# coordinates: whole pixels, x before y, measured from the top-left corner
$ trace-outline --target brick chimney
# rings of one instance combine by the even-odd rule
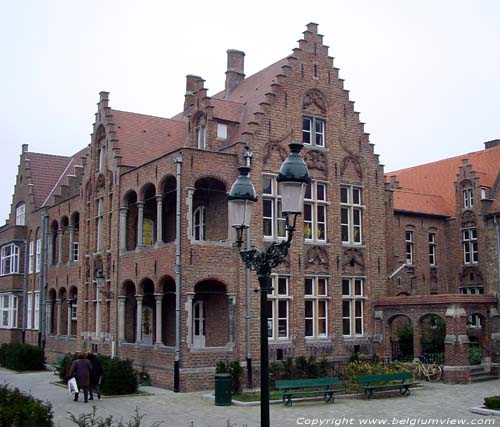
[[[485,149],[488,149],[493,148],[499,146],[500,146],[500,139],[495,139],[490,141],[484,142]]]
[[[244,69],[244,61],[245,53],[241,51],[231,49],[227,51],[227,66],[225,86],[225,97],[227,98],[237,85],[245,78]]]

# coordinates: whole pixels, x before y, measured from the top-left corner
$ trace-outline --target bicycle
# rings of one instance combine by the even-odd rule
[[[430,382],[435,381],[440,381],[442,374],[442,369],[438,364],[434,363],[429,363],[425,364],[420,360],[415,363],[415,373],[416,377],[420,378],[425,377],[426,380]]]

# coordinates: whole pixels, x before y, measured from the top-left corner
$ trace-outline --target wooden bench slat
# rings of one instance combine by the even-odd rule
[[[306,379],[288,380],[279,380],[275,381],[275,389],[284,390],[283,395],[283,403],[287,406],[292,405],[292,398],[301,396],[318,395],[323,395],[326,402],[334,402],[334,393],[344,391],[344,389],[336,389],[332,387],[340,383],[339,377],[327,377],[325,378]],[[324,387],[320,390],[297,390],[300,389],[315,388]]]

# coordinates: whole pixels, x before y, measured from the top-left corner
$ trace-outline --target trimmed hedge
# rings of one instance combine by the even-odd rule
[[[51,404],[42,402],[42,401],[22,392],[16,388],[12,390],[6,385],[0,385],[0,426],[21,427],[53,427],[53,413]]]
[[[500,396],[491,396],[493,397],[488,397],[484,398],[484,404],[486,407],[486,408],[494,410],[500,410]]]
[[[101,387],[101,393],[108,395],[120,395],[136,393],[138,389],[138,377],[140,373],[135,370],[132,365],[133,361],[128,359],[113,358],[103,355],[97,355],[101,364],[103,373]],[[62,381],[68,381],[67,375],[73,361],[77,359],[78,353],[68,353],[58,361],[58,368],[59,376]]]
[[[43,350],[38,347],[26,344],[2,344],[0,347],[0,366],[17,371],[30,371],[45,370],[45,358]]]

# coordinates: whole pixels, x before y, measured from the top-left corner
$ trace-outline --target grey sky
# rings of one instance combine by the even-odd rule
[[[500,138],[500,1],[421,0],[417,1],[361,0],[294,1],[167,1],[89,0],[3,1],[0,31],[2,63],[1,67],[0,126],[2,133],[0,165],[0,225],[8,215],[22,143],[28,143],[30,151],[69,155],[88,145],[100,89],[110,91],[111,108],[167,117],[175,115],[182,108],[186,74],[197,74],[205,78],[210,96],[224,87],[227,48],[244,50],[247,76],[289,54],[309,22],[316,22],[343,78],[372,142],[388,171],[481,149],[483,141]]]

